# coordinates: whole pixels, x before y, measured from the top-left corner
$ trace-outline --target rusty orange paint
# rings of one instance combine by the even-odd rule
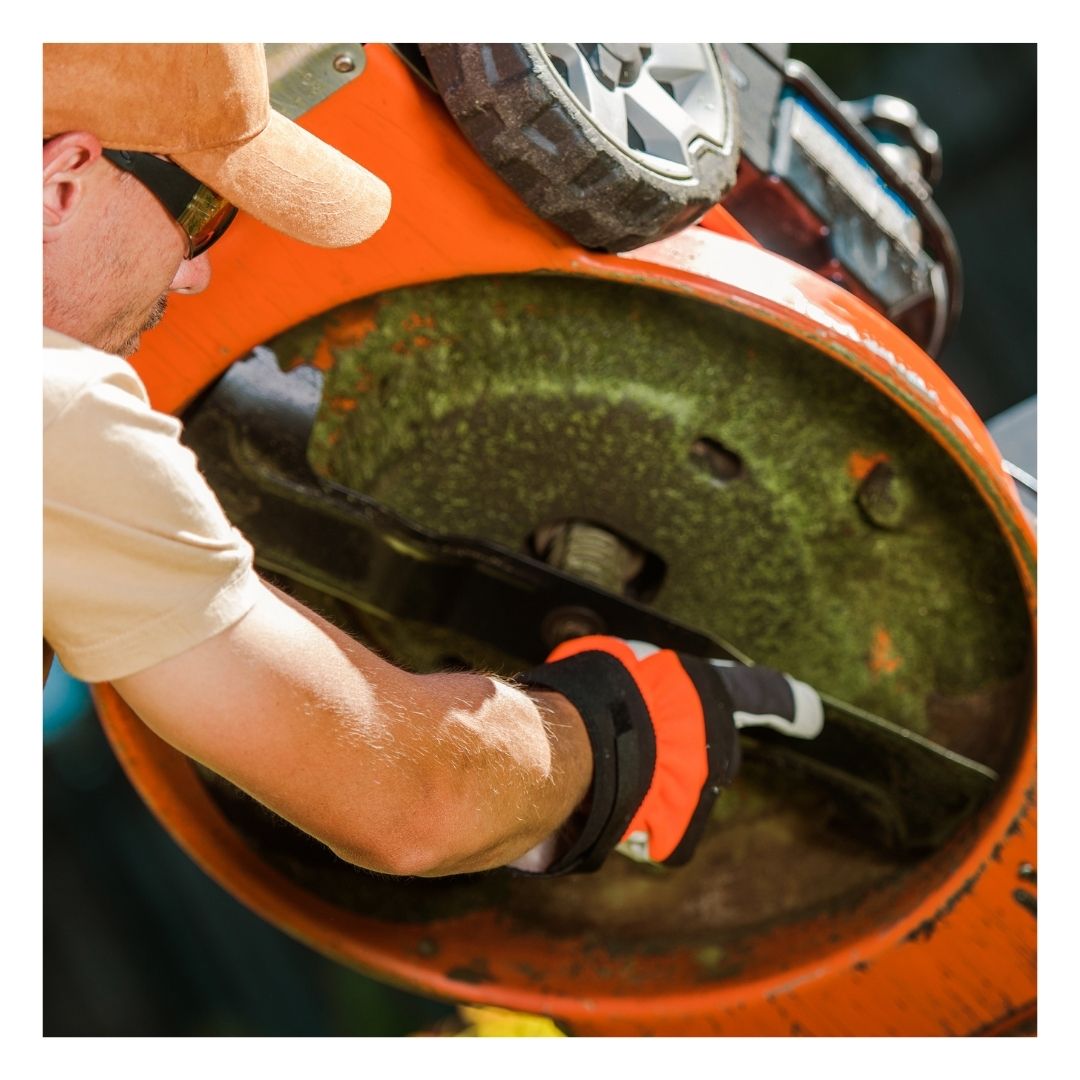
[[[212,800],[189,762],[142,725],[110,686],[94,692],[108,737],[133,783],[171,834],[212,877],[265,918],[327,955],[425,994],[553,1017],[576,1034],[927,1035],[986,1031],[1031,1013],[1036,996],[1035,919],[1016,899],[1018,865],[1036,860],[1036,727],[1034,699],[1016,765],[963,841],[925,861],[881,912],[845,913],[843,946],[831,945],[828,919],[816,928],[811,958],[787,965],[780,954],[769,974],[704,983],[693,958],[676,952],[622,982],[603,979],[583,963],[584,943],[572,935],[560,939],[505,924],[496,911],[476,912],[432,924],[388,923],[337,907],[283,877],[247,845]],[[478,158],[435,98],[385,46],[368,46],[365,72],[302,118],[302,124],[389,181],[394,199],[388,224],[354,250],[328,251],[293,242],[241,214],[229,237],[213,251],[215,282],[199,297],[176,297],[167,320],[149,334],[134,361],[157,408],[175,413],[249,349],[322,311],[393,288],[478,274],[558,273],[621,281],[733,309],[803,340],[873,383],[948,451],[988,506],[1011,551],[1035,631],[1035,536],[994,444],[974,410],[933,361],[883,317],[837,286],[762,249],[718,206],[698,226],[623,256],[586,251],[534,216]],[[886,669],[898,656],[875,640],[870,652]],[[477,942],[484,942],[485,971],[476,972]]]
[[[902,659],[896,652],[892,638],[885,626],[877,626],[874,631],[869,656],[868,664],[871,671],[874,675],[892,675],[902,666]]]
[[[292,367],[306,362],[324,372],[330,371],[335,363],[335,347],[345,343],[354,346],[375,328],[374,312],[363,310],[356,312],[347,309],[335,318],[327,320],[325,333],[321,335],[315,345],[314,352],[309,356],[300,355],[290,358],[287,366]]]
[[[222,815],[187,761],[141,725],[110,687],[96,687],[95,696],[114,750],[150,807],[189,854],[234,895],[273,922],[325,954],[429,994],[553,1017],[576,1035],[786,1035],[797,1025],[802,1033],[824,1035],[933,1035],[971,1033],[1035,1001],[1034,918],[1013,901],[1017,866],[1036,857],[1034,792],[1022,793],[1017,807],[1011,788],[991,811],[983,839],[951,873],[933,865],[921,874],[926,892],[888,928],[871,927],[851,946],[830,952],[824,931],[820,957],[771,977],[709,985],[685,959],[667,960],[653,986],[601,986],[582,966],[582,943],[575,939],[554,939],[516,927],[509,947],[497,912],[474,913],[431,925],[379,921],[329,904],[280,875],[249,848]],[[484,982],[471,981],[479,942],[485,943]]]
[[[329,341],[321,338],[317,345],[315,353],[310,357],[310,363],[319,370],[326,372],[330,371],[334,364],[334,358]]]
[[[376,320],[374,308],[368,305],[351,305],[336,314],[335,318],[327,320],[325,330],[326,337],[335,344],[347,344],[354,347],[376,328]]]
[[[867,453],[855,450],[848,456],[847,467],[848,474],[856,481],[862,481],[877,465],[889,460],[889,455],[883,452]]]

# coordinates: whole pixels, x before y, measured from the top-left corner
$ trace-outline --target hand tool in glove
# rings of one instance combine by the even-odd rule
[[[816,737],[823,727],[822,701],[812,688],[774,669],[707,660],[614,637],[590,636],[564,642],[551,653],[546,663],[519,678],[524,685],[559,692],[573,704],[583,719],[593,752],[594,770],[591,791],[575,822],[577,835],[544,873],[550,875],[596,870],[614,848],[636,859],[673,866],[687,862],[699,840],[717,795],[734,780],[741,759],[737,729],[748,726],[769,726],[799,740]]]

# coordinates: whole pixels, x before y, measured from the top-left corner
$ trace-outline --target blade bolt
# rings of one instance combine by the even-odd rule
[[[571,606],[555,609],[546,616],[541,627],[541,635],[549,649],[565,641],[576,638],[605,632],[604,620],[596,613],[587,608]]]
[[[861,481],[856,493],[856,501],[863,514],[871,524],[883,529],[896,529],[902,526],[909,510],[912,499],[911,489],[890,462],[881,461],[872,468]]]

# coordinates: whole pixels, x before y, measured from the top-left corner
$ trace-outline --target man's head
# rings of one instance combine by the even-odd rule
[[[207,257],[192,251],[192,237],[203,243],[222,219],[214,193],[288,236],[321,246],[349,246],[369,237],[384,221],[389,209],[389,189],[376,177],[270,108],[264,53],[260,45],[45,45],[44,50],[43,182],[44,214],[44,304],[46,325],[104,349],[127,356],[137,348],[139,334],[160,319],[169,291],[199,292],[210,280]],[[199,218],[183,212],[190,194]]]

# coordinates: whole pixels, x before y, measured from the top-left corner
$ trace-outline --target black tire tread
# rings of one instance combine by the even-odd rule
[[[564,230],[584,246],[620,252],[649,243],[690,225],[718,201],[734,181],[735,154],[707,153],[699,162],[699,174],[694,180],[680,181],[650,173],[589,127],[582,127],[576,105],[551,81],[526,44],[438,44],[420,45],[447,108],[476,150],[537,214]]]

